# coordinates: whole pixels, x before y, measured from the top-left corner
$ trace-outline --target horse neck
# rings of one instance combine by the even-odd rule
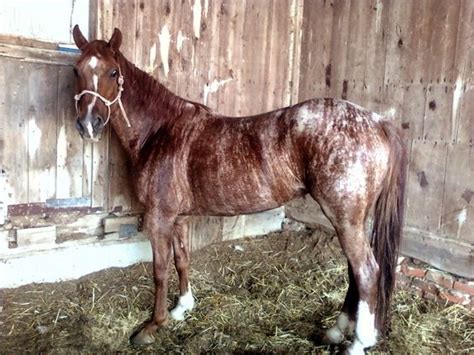
[[[129,119],[131,127],[127,127],[126,121],[123,117],[118,105],[115,109],[111,121],[114,129],[122,145],[133,163],[137,163],[140,159],[140,153],[141,149],[146,143],[148,139],[154,135],[162,126],[171,124],[181,115],[182,111],[186,105],[187,101],[174,94],[152,77],[138,68],[121,54],[119,54],[119,64],[124,80],[122,99],[125,111]]]

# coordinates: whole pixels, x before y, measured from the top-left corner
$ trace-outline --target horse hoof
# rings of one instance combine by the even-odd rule
[[[155,342],[155,339],[153,335],[149,333],[146,328],[144,328],[130,338],[130,340],[131,344],[136,345],[141,345],[139,346],[147,345],[151,344]]]
[[[337,326],[333,326],[333,327],[326,331],[322,341],[326,344],[339,344],[343,342],[345,338],[344,334],[341,331]]]

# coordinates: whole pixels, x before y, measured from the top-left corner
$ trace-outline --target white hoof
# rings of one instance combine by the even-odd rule
[[[175,320],[181,321],[185,319],[185,313],[191,311],[194,307],[194,298],[191,291],[191,288],[188,288],[188,291],[183,295],[179,297],[178,303],[175,308],[170,311],[170,317]]]
[[[339,326],[333,326],[333,327],[328,330],[327,330],[325,335],[327,339],[328,342],[332,344],[340,344],[344,339],[344,335],[338,327]]]

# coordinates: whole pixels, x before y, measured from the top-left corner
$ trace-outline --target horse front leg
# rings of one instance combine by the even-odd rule
[[[190,257],[188,235],[188,217],[179,217],[175,223],[175,233],[173,241],[174,260],[179,279],[179,290],[180,294],[177,305],[175,307],[170,313],[171,318],[178,320],[184,320],[185,313],[191,311],[194,306],[194,299],[190,285],[189,274]]]
[[[138,345],[146,345],[154,342],[154,333],[167,322],[167,310],[168,272],[168,268],[171,252],[173,236],[173,228],[174,220],[163,220],[163,218],[152,219],[149,217],[145,216],[145,229],[149,234],[152,246],[153,260],[153,266],[155,293],[154,306],[153,314],[151,320],[145,323],[139,332],[133,335],[131,339],[132,343]]]

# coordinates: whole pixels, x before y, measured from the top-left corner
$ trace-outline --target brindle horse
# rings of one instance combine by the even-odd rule
[[[349,289],[336,325],[326,332],[327,341],[341,343],[347,334],[355,330],[354,340],[348,353],[363,353],[363,349],[374,345],[378,335],[387,330],[390,300],[394,282],[394,272],[402,226],[406,155],[400,131],[390,122],[378,115],[346,101],[335,99],[314,99],[271,112],[249,117],[227,117],[216,113],[207,107],[176,96],[154,79],[127,60],[119,50],[122,38],[120,30],[115,29],[110,41],[95,40],[88,43],[76,25],[73,32],[75,43],[82,52],[75,68],[77,76],[77,128],[84,139],[97,141],[109,119],[133,166],[136,194],[146,209],[144,227],[152,244],[155,293],[153,317],[130,339],[135,344],[153,343],[155,331],[168,320],[166,304],[169,260],[172,254],[179,277],[180,298],[177,305],[170,313],[173,319],[184,319],[184,313],[193,309],[194,302],[189,281],[189,255],[187,235],[187,215],[230,216],[257,212],[275,208],[299,196],[309,194],[318,202],[335,229],[348,262],[349,276]],[[373,215],[371,238],[367,236],[365,226],[368,215]]]

